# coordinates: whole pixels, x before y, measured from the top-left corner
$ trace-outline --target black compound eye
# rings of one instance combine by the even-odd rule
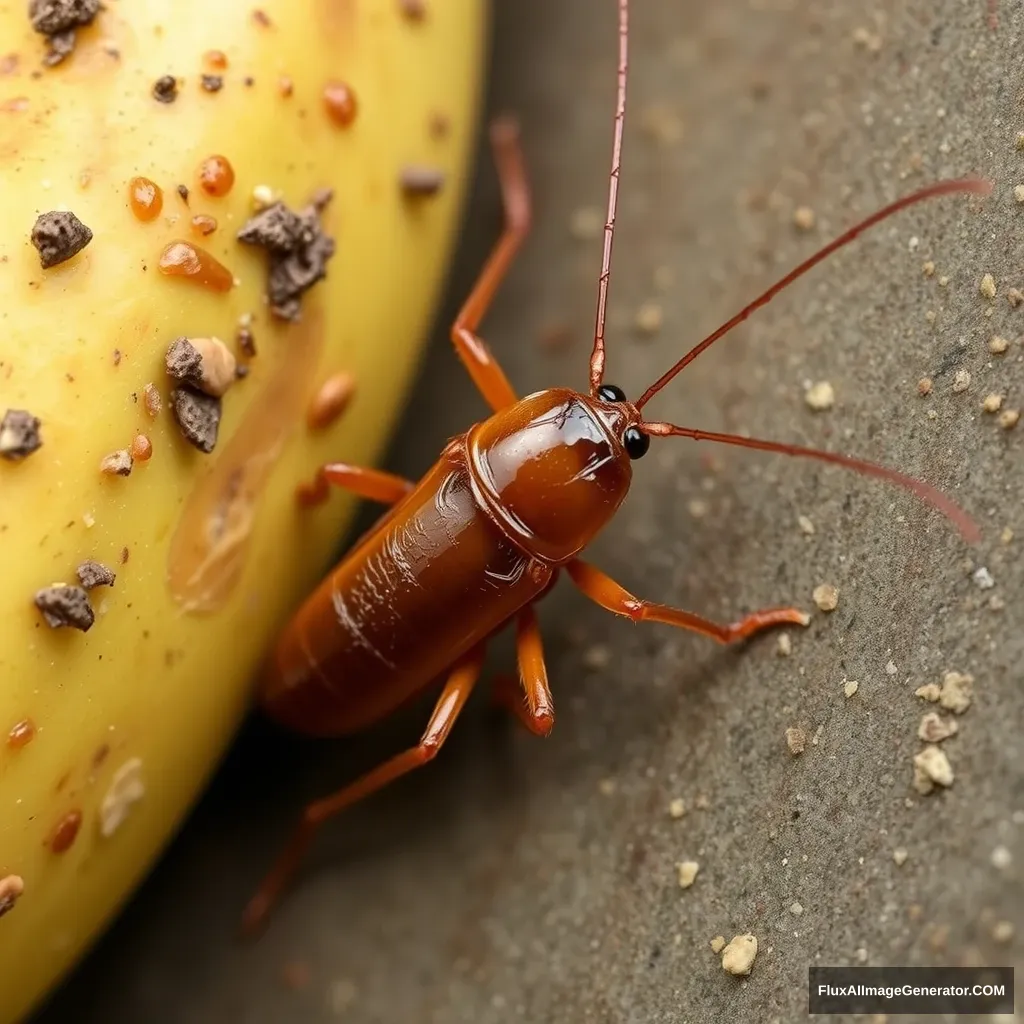
[[[624,433],[623,440],[625,448],[631,460],[641,459],[648,451],[650,444],[650,436],[635,426],[629,426]]]
[[[620,388],[614,385],[605,384],[600,387],[598,393],[598,397],[605,402],[626,402],[626,395]]]

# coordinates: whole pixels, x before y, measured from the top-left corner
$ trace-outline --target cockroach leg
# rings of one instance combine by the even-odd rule
[[[810,621],[808,615],[794,608],[775,608],[752,613],[735,623],[723,625],[682,610],[638,599],[601,571],[581,560],[575,559],[564,568],[575,585],[588,597],[603,608],[636,621],[659,622],[700,633],[723,643],[730,643],[745,639],[767,628],[783,625],[807,625]]]
[[[502,193],[505,221],[504,231],[452,326],[451,335],[457,353],[485,400],[496,411],[516,403],[515,391],[485,342],[476,332],[530,227],[531,203],[517,124],[511,118],[500,118],[492,124],[490,136]]]
[[[382,471],[339,463],[333,463],[319,467],[312,482],[300,484],[297,489],[297,498],[300,504],[307,507],[321,504],[328,499],[331,486],[342,488],[367,499],[387,505],[394,505],[409,493],[414,487],[413,483],[401,477]]]
[[[528,606],[518,615],[516,634],[519,674],[519,680],[507,675],[498,677],[494,687],[494,701],[517,717],[528,730],[538,736],[550,735],[555,720],[553,699],[549,686],[539,625],[532,606]]]
[[[251,935],[260,929],[297,869],[318,829],[326,821],[353,804],[410,771],[431,761],[443,745],[480,675],[484,656],[484,644],[475,647],[456,664],[451,673],[419,743],[414,747],[390,759],[330,796],[307,805],[288,845],[261,884],[245,910],[242,921],[242,934]]]

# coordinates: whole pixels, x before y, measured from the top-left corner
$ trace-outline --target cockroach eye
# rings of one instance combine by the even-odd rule
[[[600,387],[598,393],[598,397],[605,402],[626,402],[626,395],[618,386],[605,384]]]
[[[624,431],[623,440],[625,449],[631,460],[641,459],[648,451],[650,444],[650,436],[635,426],[630,426]]]

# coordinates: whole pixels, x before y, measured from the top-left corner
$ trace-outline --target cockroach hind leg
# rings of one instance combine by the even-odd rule
[[[296,498],[300,505],[309,507],[321,504],[329,498],[331,486],[346,490],[360,497],[390,506],[395,504],[408,494],[414,486],[412,482],[396,475],[379,470],[349,465],[344,463],[330,463],[322,466],[317,470],[312,481],[299,484],[296,491]]]

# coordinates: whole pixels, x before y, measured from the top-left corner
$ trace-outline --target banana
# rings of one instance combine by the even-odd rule
[[[146,0],[101,5],[89,0],[27,0],[0,6],[0,184],[0,1023],[20,1021],[85,950],[144,875],[203,787],[249,704],[251,679],[274,636],[324,569],[353,503],[338,495],[319,508],[299,508],[295,489],[325,460],[372,464],[383,446],[409,384],[451,249],[474,131],[486,28],[485,0],[259,0]]]

